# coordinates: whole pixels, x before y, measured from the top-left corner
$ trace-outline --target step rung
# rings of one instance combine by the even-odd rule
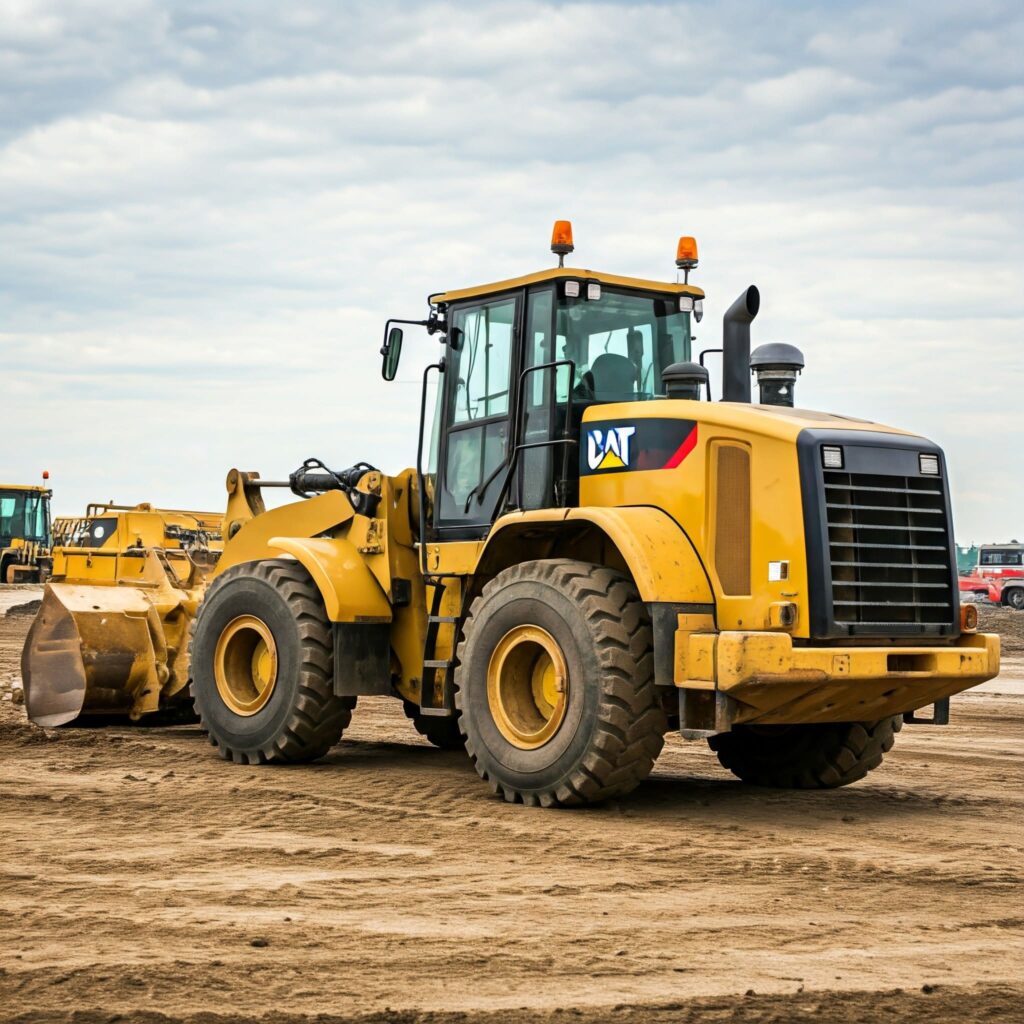
[[[441,616],[427,615],[427,623],[449,623],[453,624],[457,622],[458,618],[454,616]]]
[[[424,660],[423,665],[424,668],[450,668],[454,663],[452,660],[442,659],[431,659],[429,660]]]
[[[455,713],[453,709],[442,707],[436,707],[421,705],[418,712],[425,717],[452,717]]]

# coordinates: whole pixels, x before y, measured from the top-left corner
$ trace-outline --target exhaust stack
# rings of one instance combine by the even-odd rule
[[[759,312],[760,296],[756,285],[750,285],[733,303],[723,317],[723,384],[722,401],[751,403],[750,356],[750,324]]]

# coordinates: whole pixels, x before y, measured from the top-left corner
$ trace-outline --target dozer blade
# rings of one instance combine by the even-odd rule
[[[22,655],[22,674],[27,715],[37,726],[54,727],[68,723],[85,713],[96,712],[129,713],[140,692],[145,697],[148,685],[154,687],[154,699],[159,695],[158,669],[147,619],[152,607],[142,591],[129,588],[50,583],[45,588],[41,607],[29,632]]]

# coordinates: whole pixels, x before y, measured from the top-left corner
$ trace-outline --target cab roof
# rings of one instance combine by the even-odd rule
[[[698,299],[704,298],[704,291],[695,285],[641,279],[604,273],[588,269],[570,268],[550,268],[545,270],[515,278],[478,286],[433,294],[428,298],[431,305],[446,305],[460,300],[502,293],[531,285],[568,278],[595,281],[607,285],[679,295],[688,295]]]
[[[33,492],[46,494],[52,492],[48,486],[34,485],[4,484],[0,483],[0,492],[5,491]]]

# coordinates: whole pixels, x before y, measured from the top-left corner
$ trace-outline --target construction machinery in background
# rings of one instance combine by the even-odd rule
[[[961,594],[1018,610],[1024,610],[1024,545],[1013,540],[1006,544],[985,544],[975,549],[977,560],[968,572],[961,572],[959,584]]]
[[[39,485],[0,484],[0,584],[32,583],[44,581],[49,574],[51,564],[50,551],[52,544],[50,506],[52,491],[46,483]],[[43,479],[48,481],[49,473],[43,472]]]
[[[957,544],[956,549],[956,554],[958,570],[961,575],[969,574],[973,571],[978,561],[978,554],[979,550],[977,545],[963,545]]]
[[[154,508],[146,503],[137,505],[91,504],[82,518],[61,518],[54,521],[53,575],[45,587],[41,605],[27,637],[22,668],[27,711],[32,720],[44,725],[64,724],[86,714],[127,715],[133,720],[157,712],[180,718],[192,714],[188,691],[188,631],[207,579],[222,551],[221,514]]]
[[[417,325],[442,344],[423,374],[417,466],[390,476],[362,462],[339,473],[312,459],[281,482],[231,470],[222,553],[195,613],[187,666],[181,640],[159,644],[143,629],[121,645],[103,623],[134,588],[92,587],[95,660],[114,648],[134,672],[183,684],[187,672],[200,721],[223,757],[244,764],[304,762],[321,757],[341,738],[360,695],[399,697],[418,730],[439,746],[464,745],[480,776],[504,799],[547,806],[590,803],[629,792],[650,772],[668,729],[710,743],[724,766],[749,783],[825,788],[853,782],[878,765],[902,724],[932,704],[931,723],[947,721],[949,696],[998,673],[998,637],[976,633],[976,608],[959,602],[946,466],[942,450],[924,438],[885,426],[793,407],[803,356],[789,345],[750,347],[750,325],[760,309],[757,288],[747,288],[723,316],[722,402],[710,402],[708,371],[693,349],[705,293],[688,281],[698,256],[692,237],[679,240],[675,284],[562,266],[573,247],[571,225],[558,221],[551,244],[560,265],[518,278],[431,295],[425,320],[388,320],[382,350],[384,378],[395,379],[406,325]],[[39,663],[25,678],[29,705],[60,677]],[[262,491],[287,486],[303,500],[266,511]],[[31,668],[39,638],[30,636],[24,663]],[[756,373],[761,402],[751,404],[751,372]]]

